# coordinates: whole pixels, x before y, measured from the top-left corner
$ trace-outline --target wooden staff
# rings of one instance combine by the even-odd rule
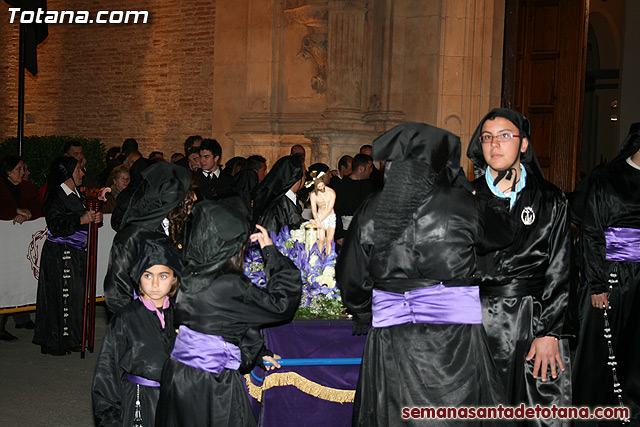
[[[87,253],[87,263],[85,279],[85,284],[83,318],[83,326],[81,350],[81,358],[85,358],[85,345],[88,341],[87,349],[93,353],[94,349],[95,331],[95,310],[96,292],[97,258],[98,224],[92,221],[88,228]],[[100,212],[101,208],[102,202],[96,198],[96,191],[87,190],[87,198],[94,196],[87,200],[87,206],[90,211]]]

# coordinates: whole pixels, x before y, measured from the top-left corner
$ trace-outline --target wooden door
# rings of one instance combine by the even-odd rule
[[[522,112],[531,121],[531,139],[537,156],[547,179],[566,191],[573,191],[579,171],[585,69],[586,59],[586,41],[588,18],[588,0],[506,0],[502,105]]]

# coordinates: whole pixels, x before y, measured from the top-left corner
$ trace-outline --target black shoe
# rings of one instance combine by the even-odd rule
[[[19,339],[7,331],[3,331],[1,332],[0,333],[0,340],[7,341],[13,341]]]
[[[32,321],[30,320],[26,322],[21,324],[17,324],[15,325],[16,329],[31,329],[31,330],[35,329],[35,323]]]

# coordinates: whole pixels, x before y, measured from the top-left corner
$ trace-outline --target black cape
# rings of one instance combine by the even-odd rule
[[[129,171],[131,180],[128,186],[120,193],[116,199],[116,204],[111,217],[111,226],[117,233],[121,228],[124,215],[128,208],[138,187],[142,184],[143,180],[142,171],[151,165],[151,161],[145,158],[140,158],[132,165]]]
[[[521,137],[530,139],[528,149],[521,156],[521,163],[527,168],[526,185],[518,195],[510,214],[517,225],[513,244],[505,249],[482,256],[478,262],[478,274],[483,306],[483,324],[489,338],[489,345],[507,393],[507,403],[513,405],[522,403],[548,405],[569,406],[571,401],[570,365],[567,340],[560,339],[560,350],[566,370],[554,380],[548,371],[546,383],[532,377],[533,361],[526,362],[525,358],[534,338],[549,336],[560,338],[565,337],[565,323],[570,277],[570,235],[567,200],[562,191],[544,179],[529,136],[529,123],[522,115],[510,109],[494,109],[481,121],[472,137],[467,154],[482,176],[473,182],[478,196],[509,203],[492,194],[484,177],[487,165],[483,157],[481,143],[478,139],[485,121],[497,117],[505,117],[518,127]],[[530,225],[525,224],[526,214],[530,209],[536,217]],[[550,420],[549,425],[561,424],[558,420]],[[542,420],[533,420],[531,424],[544,424]]]
[[[291,229],[297,228],[305,221],[302,217],[302,210],[301,206],[285,196],[283,196],[270,205],[257,220],[257,224],[261,225],[268,230],[277,233],[285,226],[289,227]]]
[[[268,281],[266,289],[260,289],[251,284],[245,276],[223,275],[211,282],[211,286],[195,294],[180,292],[177,298],[176,309],[177,324],[186,326],[195,331],[206,334],[222,336],[226,341],[241,347],[243,367],[249,368],[255,364],[264,343],[258,329],[266,325],[290,320],[299,304],[301,292],[300,274],[291,261],[280,254],[272,245],[264,249]],[[191,425],[214,426],[237,426],[256,425],[250,408],[243,379],[238,371],[225,369],[218,375],[190,367],[170,358],[163,372],[161,392],[157,415],[159,426]]]
[[[131,426],[133,423],[137,386],[122,377],[126,373],[159,382],[161,378],[162,368],[172,349],[175,338],[175,331],[173,323],[173,314],[171,306],[164,310],[165,327],[163,328],[157,315],[145,307],[140,300],[130,302],[112,318],[107,328],[95,368],[92,391],[95,416],[99,418],[101,426]],[[140,396],[143,426],[155,426],[155,411],[160,391],[159,387],[140,386]]]
[[[252,192],[258,184],[259,177],[255,170],[251,168],[247,168],[237,172],[233,177],[232,186],[233,192],[239,196],[246,207],[248,214],[248,220],[252,220]]]
[[[298,227],[303,221],[301,207],[286,197],[286,193],[304,176],[303,164],[298,156],[285,156],[276,162],[263,181],[256,186],[253,191],[253,221],[271,231],[278,233],[283,226]]]
[[[176,324],[204,334],[221,336],[224,340],[240,347],[242,360],[240,368],[251,368],[260,354],[263,344],[258,328],[271,324],[289,321],[297,310],[301,296],[301,276],[292,261],[280,254],[274,246],[268,246],[263,249],[267,282],[265,290],[255,287],[246,276],[239,274],[222,274],[225,263],[242,248],[248,238],[248,223],[240,212],[219,202],[205,201],[194,206],[192,227],[188,232],[184,254],[185,268],[175,307]],[[255,425],[242,377],[237,370],[224,369],[219,375],[190,367],[170,357],[163,370],[157,416],[157,426],[193,425],[204,426],[236,426]]]
[[[81,345],[84,288],[86,265],[86,251],[75,248],[67,244],[54,243],[48,240],[43,245],[40,264],[40,271],[38,283],[35,321],[36,325],[33,342],[46,348],[60,352]],[[59,186],[51,190],[45,201],[43,208],[48,229],[54,237],[68,236],[79,230],[87,230],[89,226],[80,224],[80,218],[87,210],[83,200],[74,194],[67,195]]]
[[[519,195],[511,211],[514,221],[518,224],[513,245],[503,250],[490,253],[478,260],[478,268],[483,306],[483,320],[496,365],[500,372],[507,393],[508,403],[513,405],[521,403],[568,406],[571,401],[570,367],[566,340],[560,339],[560,350],[566,370],[554,380],[550,378],[550,370],[546,383],[532,377],[533,363],[524,361],[534,338],[549,336],[565,338],[565,318],[567,309],[570,274],[570,238],[566,199],[560,190],[546,181],[538,182],[535,175],[531,173],[527,177],[527,184]],[[523,210],[531,206],[536,218],[531,226],[524,225],[521,218]],[[484,178],[480,178],[473,183],[479,193],[493,198]]]
[[[619,157],[592,175],[586,197],[581,231],[582,257],[582,270],[585,282],[582,294],[580,337],[574,366],[574,402],[581,405],[599,406],[619,404],[613,390],[612,370],[608,364],[609,351],[604,336],[603,310],[591,306],[591,295],[607,292],[611,308],[608,312],[613,352],[617,363],[617,377],[621,384],[623,404],[631,409],[632,419],[640,421],[640,326],[640,262],[606,261],[606,242],[604,233],[607,227],[619,227],[640,229],[640,171],[627,163],[625,159],[640,150],[640,132],[636,131],[635,139]],[[618,282],[609,289],[611,275],[615,275]]]
[[[143,181],[135,191],[132,201],[123,217],[122,229],[115,235],[110,254],[109,263],[104,281],[105,302],[111,313],[115,313],[133,298],[133,291],[137,286],[137,281],[132,279],[129,275],[130,268],[136,262],[141,245],[147,239],[155,240],[170,245],[170,241],[161,229],[161,223],[168,214],[184,200],[190,185],[192,175],[190,171],[167,162],[161,162],[153,165],[142,172]]]
[[[482,205],[469,191],[452,184],[459,169],[460,139],[445,131],[425,125],[408,123],[394,128],[374,142],[374,153],[380,160],[389,160],[384,190],[370,197],[355,214],[336,266],[336,276],[343,302],[359,323],[369,323],[372,317],[371,304],[373,288],[398,293],[442,283],[448,286],[467,286],[472,284],[477,250],[489,250],[508,245],[511,239],[506,228],[489,231],[484,228],[500,222],[487,223]],[[372,329],[367,338],[354,405],[354,425],[405,425],[400,416],[403,407],[496,405],[504,399],[501,385],[492,362],[482,325],[417,323]],[[495,216],[505,219],[505,227],[510,222],[506,210],[496,205]],[[433,425],[456,425],[461,422],[440,420]],[[406,186],[407,180],[416,182],[416,186]],[[391,217],[385,218],[388,210],[393,210]]]

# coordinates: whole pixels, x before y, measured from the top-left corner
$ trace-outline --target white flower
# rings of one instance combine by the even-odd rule
[[[332,266],[327,266],[323,271],[323,275],[334,278],[335,276],[335,268]]]
[[[332,276],[328,276],[323,274],[323,275],[318,276],[316,280],[318,284],[326,286],[331,289],[335,287],[335,281]]]
[[[290,233],[292,241],[293,240],[299,242],[304,242],[305,236],[305,231],[303,230],[292,230]]]
[[[317,255],[311,255],[309,259],[309,265],[313,267],[314,267],[318,264],[319,258]]]

